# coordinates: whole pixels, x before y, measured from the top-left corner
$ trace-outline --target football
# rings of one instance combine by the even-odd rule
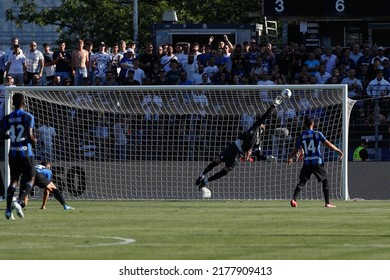
[[[211,196],[211,192],[207,187],[203,187],[202,190],[202,198],[205,199],[210,198]]]
[[[283,89],[282,93],[281,91],[281,96],[286,99],[289,98],[291,98],[292,94],[291,90],[289,89]]]

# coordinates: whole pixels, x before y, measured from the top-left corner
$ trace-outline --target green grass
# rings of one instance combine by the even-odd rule
[[[337,208],[331,209],[325,208],[322,201],[298,201],[300,208],[290,208],[288,201],[102,201],[71,201],[71,205],[76,207],[76,211],[64,211],[56,201],[50,200],[47,210],[39,210],[40,201],[31,201],[25,212],[25,219],[20,219],[15,215],[15,221],[5,220],[3,212],[0,221],[0,259],[6,260],[21,259],[98,260],[102,259],[125,260],[246,260],[269,259],[324,260],[328,259],[341,260],[367,260],[390,259],[390,206],[388,201],[336,201]],[[135,239],[134,243],[122,244],[127,239]]]

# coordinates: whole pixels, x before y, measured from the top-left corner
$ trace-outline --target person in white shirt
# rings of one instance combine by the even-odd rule
[[[383,60],[387,57],[384,54],[384,47],[380,46],[379,48],[378,46],[377,52],[377,56],[372,59],[371,64],[373,64],[375,60],[373,60],[377,57],[379,57],[380,61],[383,62]]]
[[[27,70],[26,65],[26,58],[21,50],[19,45],[15,45],[14,48],[14,52],[8,58],[7,65],[6,63],[5,75],[10,75],[14,80],[14,84],[18,86],[20,86],[24,85],[24,76]]]
[[[11,46],[8,50],[8,51],[5,52],[5,63],[7,62],[10,56],[12,56],[12,55],[14,51],[14,47],[15,45],[19,45],[19,39],[17,37],[13,37],[15,38],[12,38],[11,42]],[[20,48],[20,53],[23,54],[23,50],[21,49]]]
[[[50,49],[50,45],[47,43],[45,43],[43,44],[44,50],[43,54],[44,58],[44,74],[45,78],[44,85],[51,84],[53,80],[55,75],[56,67],[55,63],[53,59],[53,53]]]
[[[33,40],[30,44],[30,50],[26,52],[25,57],[26,55],[26,66],[27,72],[25,81],[25,85],[30,85],[33,77],[34,75],[38,75],[40,79],[43,75],[44,65],[44,57],[42,52],[37,49],[37,43]]]
[[[141,86],[144,82],[146,77],[145,74],[145,73],[140,67],[140,62],[138,58],[135,58],[133,61],[133,67],[127,70],[126,74],[126,78],[130,69],[132,69],[134,73],[134,80],[137,80],[140,84]]]
[[[198,71],[198,65],[195,59],[195,57],[193,53],[190,53],[188,56],[188,60],[182,64],[182,70],[186,72],[187,76],[187,80],[191,81],[194,85],[194,76]]]
[[[39,140],[37,150],[42,160],[47,160],[51,161],[54,160],[53,148],[54,146],[54,138],[56,134],[55,128],[44,122],[38,129],[39,136]]]
[[[204,68],[204,72],[208,75],[211,80],[214,80],[215,75],[219,72],[217,64],[216,66],[215,63],[215,59],[214,57],[210,57],[207,63],[208,65]]]
[[[348,86],[348,97],[356,97],[358,94],[359,90],[363,90],[363,87],[361,81],[355,77],[356,73],[356,70],[354,69],[350,69],[348,72],[348,77],[344,78],[341,82],[341,84],[347,84]]]
[[[263,69],[263,72],[260,79],[257,83],[257,85],[274,85],[274,82],[270,80],[269,79],[268,69],[265,66]],[[269,94],[270,93],[266,90],[261,90],[260,94],[260,98],[262,102],[272,102],[274,101]]]
[[[126,160],[127,154],[127,139],[126,135],[127,129],[126,124],[122,122],[122,117],[121,119],[118,115],[116,118],[115,116],[115,121],[112,127],[115,143],[115,149],[116,159],[119,160]]]
[[[178,63],[182,66],[184,63],[188,61],[188,59],[190,48],[190,44],[188,43],[184,43],[183,46],[183,50],[180,54],[176,55],[178,59]]]
[[[14,80],[12,76],[9,75],[5,77],[5,81],[4,84],[0,84],[0,121],[2,120],[5,115],[5,108],[4,104],[5,100],[5,87],[15,87],[14,82]]]
[[[338,59],[336,55],[332,54],[332,50],[331,47],[327,47],[325,50],[325,54],[321,55],[320,60],[320,62],[325,64],[326,68],[325,72],[332,73],[332,70],[337,67],[336,66],[338,63]]]
[[[326,73],[326,68],[325,64],[321,64],[319,68],[319,70],[315,75],[318,84],[325,84],[328,79],[331,78],[331,74],[327,72]]]
[[[355,65],[357,65],[357,63],[360,57],[363,56],[362,52],[361,52],[359,44],[354,44],[352,48],[352,50],[349,57],[355,62]]]
[[[166,73],[170,70],[171,70],[170,63],[173,59],[177,60],[177,58],[173,53],[173,47],[172,45],[168,45],[166,55],[165,55],[161,58],[161,62],[160,62],[163,68]]]
[[[99,51],[91,55],[91,62],[94,74],[94,79],[97,77],[101,79],[102,83],[105,83],[106,79],[106,74],[109,70],[110,72],[111,65],[112,59],[111,61],[111,56],[107,53],[105,51],[106,46],[104,42],[101,42],[99,46]]]
[[[203,77],[202,79],[203,74],[206,74],[207,76],[207,83],[210,84],[211,82],[210,78],[208,77],[207,73],[204,73],[204,66],[202,64],[198,64],[198,72],[193,74],[193,84],[196,85],[203,84]]]
[[[366,90],[368,95],[375,97],[386,96],[387,96],[390,90],[390,83],[386,80],[384,79],[383,74],[383,70],[379,69],[378,71],[377,69],[377,76],[374,80],[370,81],[368,85]]]

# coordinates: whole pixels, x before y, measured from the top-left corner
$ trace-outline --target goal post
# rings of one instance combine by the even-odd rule
[[[35,131],[39,140],[35,150],[37,164],[44,159],[53,162],[53,181],[62,190],[66,200],[79,199],[199,199],[201,195],[194,183],[199,174],[228,144],[232,142],[269,108],[276,96],[285,88],[291,89],[293,96],[275,108],[267,122],[265,131],[251,161],[241,162],[226,176],[209,184],[213,194],[212,199],[290,199],[297,183],[301,165],[299,161],[287,166],[286,160],[302,127],[304,116],[312,116],[316,122],[316,127],[333,143],[342,148],[346,155],[341,162],[334,152],[326,148],[323,152],[329,177],[330,194],[332,199],[348,199],[347,157],[349,116],[354,102],[347,97],[347,87],[343,85],[294,85],[272,86],[211,86],[160,86],[16,87],[6,87],[6,96],[12,97],[14,92],[22,92],[26,97],[26,110],[35,116]],[[322,199],[322,188],[313,177],[302,190],[302,199]],[[223,168],[222,164],[215,168],[215,173]],[[10,110],[10,97],[6,104]]]

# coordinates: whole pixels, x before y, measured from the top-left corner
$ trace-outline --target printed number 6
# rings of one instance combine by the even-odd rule
[[[337,12],[344,12],[345,8],[345,4],[344,2],[346,1],[342,0],[337,0],[335,4],[335,8]]]

